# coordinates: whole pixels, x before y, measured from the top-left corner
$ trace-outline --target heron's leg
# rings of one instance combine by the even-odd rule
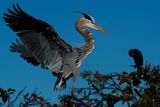
[[[72,89],[72,96],[74,93],[74,86],[75,82],[78,72],[78,70],[76,66],[75,65],[73,72],[73,76]]]

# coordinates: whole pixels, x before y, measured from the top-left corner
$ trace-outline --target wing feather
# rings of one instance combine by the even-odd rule
[[[71,52],[73,48],[62,39],[59,36],[52,26],[51,26],[45,22],[35,18],[31,16],[26,13],[20,8],[18,4],[16,5],[17,6],[13,5],[13,9],[8,9],[8,13],[4,13],[4,17],[3,17],[7,24],[13,31],[17,32],[17,34],[21,43],[21,45],[24,46],[20,48],[25,48],[26,51],[28,51],[26,56],[23,56],[23,58],[32,62],[32,60],[35,61],[40,64],[44,67],[46,68],[46,67],[52,70],[58,71],[61,67],[63,64],[63,57],[64,53]],[[15,45],[13,46],[11,46],[13,52],[14,51],[19,52],[20,54],[24,53],[22,51],[18,51],[14,50],[16,49]]]

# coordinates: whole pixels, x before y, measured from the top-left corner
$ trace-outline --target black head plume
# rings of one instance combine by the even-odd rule
[[[95,21],[92,16],[89,15],[83,12],[79,11],[73,11],[73,12],[82,14],[85,18],[89,20],[93,23],[95,23]]]

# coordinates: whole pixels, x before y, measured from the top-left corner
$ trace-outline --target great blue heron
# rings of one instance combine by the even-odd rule
[[[94,39],[93,34],[86,28],[89,27],[94,28],[94,29],[102,31],[100,32],[105,32],[100,26],[96,25],[94,19],[90,16],[84,13],[80,12],[83,16],[76,22],[76,28],[79,33],[82,34],[85,39],[85,44],[81,46],[74,48],[68,44],[63,40],[60,37],[53,27],[47,23],[41,20],[35,18],[31,16],[25,12],[20,8],[18,4],[16,5],[13,4],[13,9],[8,9],[8,13],[4,13],[4,17],[3,17],[7,24],[12,30],[16,32],[19,38],[17,39],[15,43],[12,43],[10,50],[12,52],[18,52],[22,58],[26,60],[27,62],[32,64],[36,66],[41,64],[42,68],[43,68],[51,70],[55,77],[56,76],[57,76],[57,80],[55,83],[54,89],[65,88],[66,86],[66,81],[73,76],[72,88],[72,92],[74,88],[74,83],[76,79],[78,71],[78,69],[80,66],[82,61],[93,51],[94,47]]]

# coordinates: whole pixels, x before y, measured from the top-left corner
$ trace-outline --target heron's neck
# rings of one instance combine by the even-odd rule
[[[92,32],[90,32],[79,20],[76,24],[76,28],[79,33],[83,35],[81,36],[83,36],[85,40],[85,45],[84,43],[83,48],[87,49],[88,51],[92,51],[94,48],[94,38]]]

